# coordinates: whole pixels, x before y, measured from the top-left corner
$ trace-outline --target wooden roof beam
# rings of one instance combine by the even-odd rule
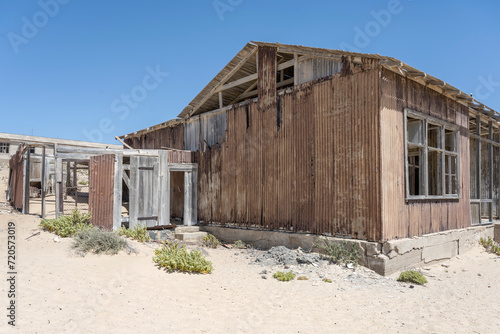
[[[194,113],[207,101],[216,93],[217,93],[220,87],[222,86],[251,58],[257,53],[258,48],[256,47],[246,55],[232,70],[228,72],[214,88],[199,102],[196,107],[194,107],[190,112],[190,116]]]

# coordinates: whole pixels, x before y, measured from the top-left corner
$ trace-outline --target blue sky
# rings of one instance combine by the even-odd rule
[[[180,1],[140,0],[101,1],[91,0],[8,0],[0,3],[0,132],[116,143],[113,136],[126,134],[176,117],[191,100],[247,42],[253,40],[338,49],[348,49],[391,56],[439,78],[476,97],[488,106],[500,111],[500,67],[497,62],[500,51],[500,1],[434,1],[412,0],[356,1],[281,1],[237,0]],[[127,103],[122,99],[133,92],[141,99]]]

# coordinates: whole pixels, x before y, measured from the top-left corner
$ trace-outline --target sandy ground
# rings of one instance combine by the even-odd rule
[[[32,234],[38,232],[39,217],[0,212],[0,333],[160,333],[442,333],[500,333],[499,305],[500,297],[500,262],[497,256],[485,252],[478,246],[469,252],[443,264],[432,265],[423,270],[430,282],[425,287],[399,283],[393,279],[381,277],[363,268],[353,270],[332,265],[319,268],[308,266],[295,268],[298,272],[311,277],[306,281],[279,282],[267,275],[263,280],[262,270],[274,272],[278,269],[252,264],[254,251],[219,248],[206,250],[207,258],[213,262],[215,270],[211,275],[193,275],[178,273],[167,273],[156,268],[152,262],[153,250],[159,245],[130,242],[140,253],[131,256],[123,252],[115,256],[101,255],[78,256],[71,251],[71,238],[54,242],[55,235],[45,232],[26,240]],[[16,224],[16,328],[7,325],[8,292],[7,241],[9,221]],[[322,282],[319,275],[331,278],[333,283]]]

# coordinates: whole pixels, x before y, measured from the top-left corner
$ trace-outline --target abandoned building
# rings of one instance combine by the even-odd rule
[[[243,230],[260,230],[327,235],[364,240],[365,264],[385,274],[392,272],[391,264],[399,261],[416,265],[453,256],[469,248],[482,235],[490,235],[493,229],[491,224],[500,217],[500,114],[447,83],[393,58],[377,55],[273,43],[251,42],[244,47],[180,113],[177,119],[120,137],[134,149],[173,149],[193,151],[198,168],[197,216],[208,226],[239,227],[240,239]],[[405,248],[400,242],[414,237],[424,241]],[[177,182],[180,192],[183,184]]]

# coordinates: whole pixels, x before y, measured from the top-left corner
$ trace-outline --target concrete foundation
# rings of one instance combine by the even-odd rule
[[[485,238],[495,236],[495,240],[500,240],[500,225],[475,226],[463,229],[441,232],[408,239],[393,240],[384,242],[370,242],[351,239],[328,237],[329,239],[341,242],[346,241],[358,248],[360,255],[360,265],[367,267],[382,275],[390,275],[405,270],[452,258],[457,255],[462,254],[478,244],[481,237]],[[240,240],[261,249],[267,249],[279,245],[291,248],[300,248],[311,251],[314,241],[320,236],[316,235],[244,229],[210,226],[205,226],[201,229],[210,233],[220,240],[230,242]]]

